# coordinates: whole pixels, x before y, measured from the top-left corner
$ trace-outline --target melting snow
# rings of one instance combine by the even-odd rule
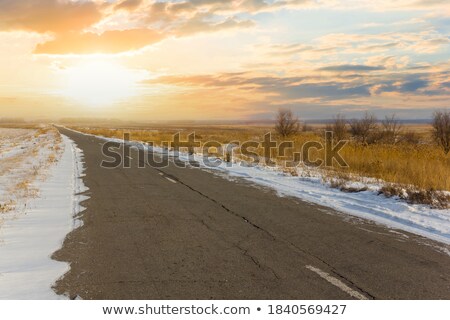
[[[51,288],[55,281],[69,270],[68,264],[52,260],[51,255],[62,246],[62,242],[68,233],[80,224],[75,217],[84,209],[78,203],[85,199],[74,192],[86,191],[80,178],[82,173],[82,153],[69,138],[63,136],[61,144],[62,152],[60,159],[47,168],[46,178],[33,183],[39,194],[34,198],[22,199],[23,203],[21,209],[1,214],[0,231],[0,299],[57,299],[62,297],[56,295]],[[23,172],[27,172],[30,166],[45,160],[46,152],[37,154],[37,159],[19,166]],[[25,150],[29,147],[27,143],[39,143],[31,139],[22,139],[30,134],[22,131],[21,145],[18,141],[15,149]]]

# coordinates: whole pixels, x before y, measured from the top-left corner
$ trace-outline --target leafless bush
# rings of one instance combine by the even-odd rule
[[[383,185],[378,192],[379,195],[383,194],[385,197],[390,198],[396,196],[402,198],[404,195],[404,193],[401,187],[394,184],[392,184],[388,183],[388,184]]]
[[[360,186],[350,186],[346,183],[349,182],[345,179],[339,178],[334,178],[329,181],[331,189],[332,188],[338,189],[341,191],[347,193],[356,193],[363,192],[368,190],[367,186],[358,187]]]
[[[408,198],[408,202],[415,204],[425,204],[430,205],[431,208],[438,209],[446,209],[450,208],[450,196],[443,192],[432,190],[421,190],[419,191],[411,192]]]
[[[425,190],[421,190],[413,188],[406,186],[397,185],[393,184],[386,184],[379,190],[379,194],[383,194],[385,196],[389,198],[393,197],[397,197],[406,201],[412,204],[423,204],[428,205],[432,208],[437,209],[446,209],[450,208],[450,195],[444,192],[431,189]]]
[[[364,144],[368,144],[370,142],[375,142],[369,140],[376,132],[378,128],[377,122],[377,118],[372,114],[366,112],[362,119],[354,119],[350,121],[350,131],[354,138],[360,142]]]
[[[444,151],[445,154],[448,154],[450,151],[450,111],[439,111],[435,112],[432,125],[434,130],[433,134],[436,141]]]
[[[392,116],[385,116],[385,118],[382,122],[382,135],[383,141],[390,144],[394,144],[398,142],[402,130],[402,126],[399,121],[395,114],[390,115]]]
[[[348,137],[347,122],[345,116],[338,114],[333,119],[332,123],[328,125],[327,124],[326,130],[328,131],[332,131],[334,134],[334,139],[338,141],[344,140]]]
[[[420,143],[420,138],[418,134],[416,132],[412,131],[408,131],[400,135],[399,141],[402,142],[409,144],[416,145]]]
[[[283,137],[288,137],[295,134],[299,132],[300,127],[300,123],[298,118],[294,116],[291,110],[281,109],[278,112],[277,116],[275,129],[278,134]]]

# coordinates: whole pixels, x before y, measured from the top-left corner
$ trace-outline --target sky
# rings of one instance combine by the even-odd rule
[[[269,120],[278,109],[291,109],[302,119],[329,119],[338,114],[357,117],[367,111],[380,117],[394,113],[402,119],[428,119],[435,110],[450,108],[450,0],[231,0],[227,1],[213,0],[0,0],[0,118],[17,117],[28,119],[82,117],[97,117],[144,121],[173,120]]]

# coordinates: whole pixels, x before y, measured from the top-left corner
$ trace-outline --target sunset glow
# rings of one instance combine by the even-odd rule
[[[355,118],[367,110],[381,116],[395,112],[400,118],[429,119],[434,110],[446,108],[450,99],[450,5],[449,1],[401,0],[397,1],[285,0],[180,1],[170,0],[92,0],[88,1],[44,0],[0,1],[0,111],[3,117],[43,118],[50,114],[54,117],[75,117],[107,107],[110,116],[131,120],[154,119],[182,120],[213,119],[270,119],[278,108],[290,108],[305,119],[328,119],[339,112]]]
[[[131,71],[117,64],[99,61],[89,61],[67,69],[63,71],[65,87],[61,92],[62,95],[90,107],[104,107],[130,98],[136,94],[136,81],[138,81],[139,76]]]

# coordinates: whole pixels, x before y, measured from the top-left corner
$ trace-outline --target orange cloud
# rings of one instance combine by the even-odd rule
[[[279,0],[270,4],[262,0],[233,0],[229,1],[215,0],[156,1],[132,0],[109,1],[99,0],[0,0],[0,31],[24,30],[40,33],[47,33],[51,32],[54,36],[54,40],[38,45],[33,53],[40,54],[71,54],[116,53],[137,50],[170,36],[183,37],[198,33],[213,32],[251,27],[256,24],[251,20],[243,20],[236,17],[238,13],[253,13],[264,10],[308,4],[311,0]]]
[[[34,53],[41,54],[83,54],[106,53],[111,53],[111,54],[137,50],[157,42],[163,39],[163,35],[156,31],[148,29],[133,29],[120,31],[120,30],[109,31],[99,34],[89,32],[85,33],[67,33],[59,35],[53,40],[37,46]]]
[[[38,0],[21,0],[19,1],[0,1],[0,30],[19,30],[32,31],[41,33],[50,32],[64,32],[81,30],[99,21],[102,16],[95,2],[79,1]]]
[[[142,3],[144,1],[140,0],[124,0],[115,6],[115,10],[126,10],[131,11],[138,8]]]
[[[210,23],[205,20],[209,15],[199,14],[189,20],[176,31],[177,36],[185,36],[197,33],[208,32],[218,32],[224,30],[243,28],[249,28],[254,26],[256,24],[250,20],[238,20],[233,17],[228,18],[225,20],[218,23]]]

